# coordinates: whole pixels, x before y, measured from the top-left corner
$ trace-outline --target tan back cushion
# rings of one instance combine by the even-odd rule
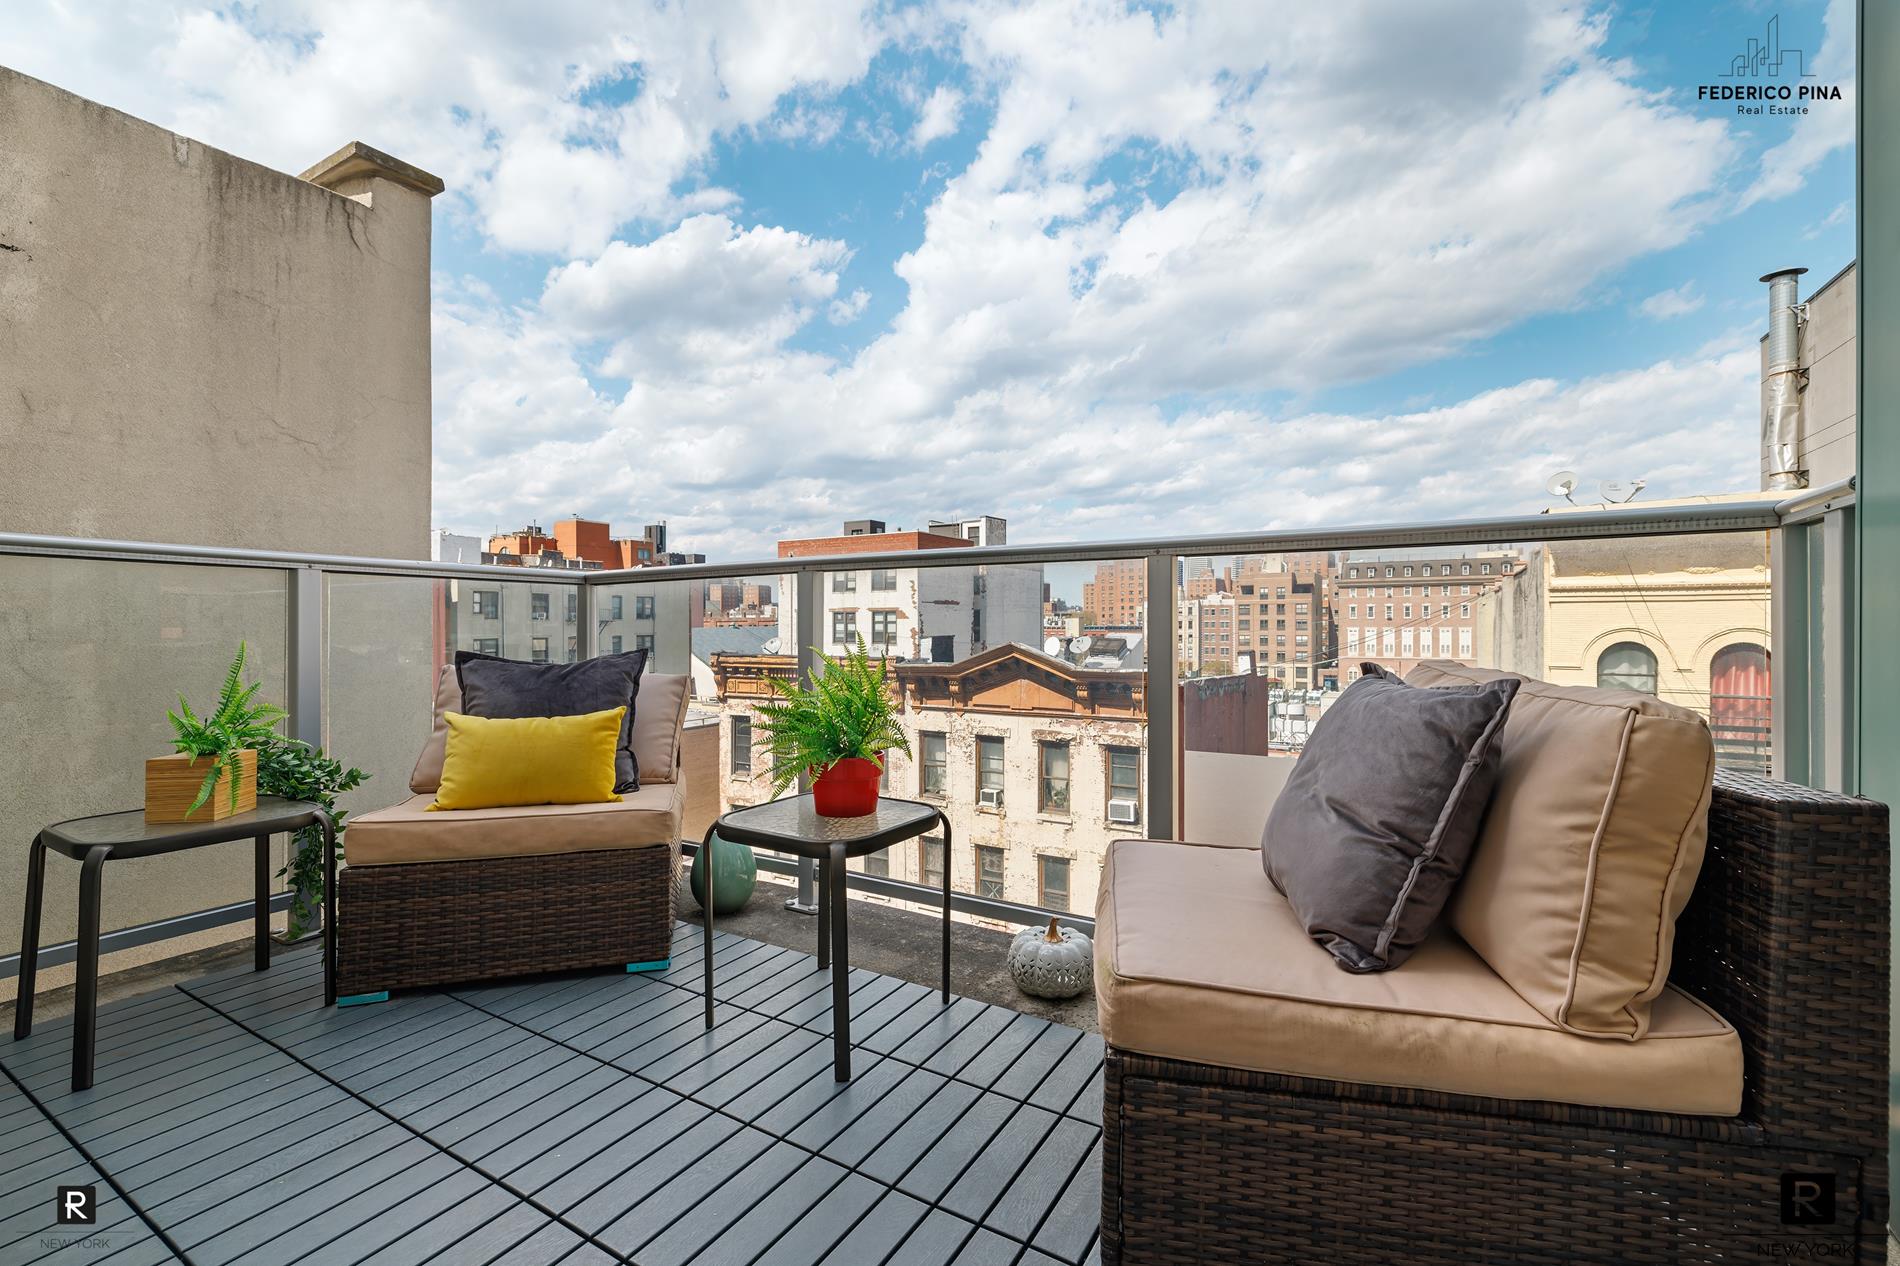
[[[642,675],[636,697],[632,743],[641,783],[673,783],[677,776],[680,743],[690,695],[690,676],[657,674],[649,671]]]
[[[1500,774],[1473,857],[1449,908],[1450,924],[1520,996],[1555,1023],[1577,1034],[1635,1040],[1648,1032],[1651,1004],[1668,981],[1675,921],[1691,892],[1705,849],[1713,773],[1713,742],[1700,715],[1637,692],[1562,686],[1524,679],[1502,728]],[[1406,678],[1417,686],[1468,684],[1514,675],[1435,660],[1418,665]]]
[[[462,704],[461,690],[453,663],[448,663],[440,669],[436,686],[431,733],[422,750],[409,781],[410,791],[417,794],[434,794],[439,788],[446,751],[448,729],[445,714],[451,711],[460,711]]]
[[[641,783],[671,783],[676,780],[681,736],[690,695],[689,676],[648,673],[642,674],[636,696],[632,743]],[[447,742],[446,712],[461,710],[462,700],[459,682],[453,663],[442,666],[437,682],[432,728],[408,783],[413,794],[434,794],[439,788]]]

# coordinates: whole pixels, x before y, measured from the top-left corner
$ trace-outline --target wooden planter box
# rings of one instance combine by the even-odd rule
[[[201,822],[218,820],[255,809],[257,756],[254,749],[243,749],[238,754],[240,770],[236,808],[232,807],[230,796],[230,774],[222,771],[209,799],[194,812],[186,813],[196,798],[211,763],[208,758],[191,758],[179,753],[146,761],[145,816],[149,822]]]

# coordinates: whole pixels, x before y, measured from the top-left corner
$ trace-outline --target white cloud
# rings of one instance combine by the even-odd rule
[[[1701,309],[1706,301],[1702,295],[1695,293],[1695,282],[1690,280],[1672,289],[1667,289],[1651,295],[1638,304],[1638,312],[1652,319],[1664,320],[1683,316]]]
[[[602,368],[618,376],[680,372],[685,366],[732,365],[772,351],[807,322],[837,291],[837,272],[851,255],[844,243],[762,225],[742,230],[722,215],[698,215],[648,245],[614,242],[596,259],[565,264],[550,275],[541,306],[556,325],[567,333],[610,343]]]
[[[592,252],[628,222],[668,222],[682,214],[682,198],[703,211],[723,201],[701,191],[704,162],[716,138],[764,125],[786,101],[806,92],[828,95],[863,75],[884,39],[872,0],[819,0],[795,6],[762,0],[686,6],[633,0],[472,8],[449,0],[285,0],[272,4],[202,8],[182,3],[115,8],[45,4],[9,8],[6,55],[9,66],[283,170],[299,171],[351,139],[361,139],[436,173],[497,246],[517,250]],[[812,116],[801,126],[821,133],[824,119]]]
[[[867,290],[858,287],[847,298],[833,301],[828,308],[828,320],[835,325],[846,325],[858,319],[867,307],[871,296]]]
[[[951,85],[938,84],[930,93],[923,104],[910,138],[911,146],[920,149],[937,139],[952,135],[957,131],[964,102],[963,94]]]
[[[1739,209],[1745,210],[1757,203],[1789,196],[1800,189],[1814,168],[1831,153],[1854,145],[1857,88],[1855,71],[1856,11],[1853,0],[1830,0],[1824,18],[1824,39],[1811,64],[1816,82],[1840,85],[1843,99],[1814,102],[1806,115],[1787,118],[1788,137],[1761,154],[1757,176],[1740,198]],[[1766,123],[1782,122],[1765,116]]]

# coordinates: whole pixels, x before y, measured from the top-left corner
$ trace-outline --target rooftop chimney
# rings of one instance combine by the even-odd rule
[[[1805,488],[1809,483],[1804,465],[1805,436],[1801,394],[1800,317],[1798,310],[1798,277],[1808,270],[1802,267],[1776,271],[1759,278],[1770,287],[1770,319],[1765,372],[1762,385],[1761,443],[1765,460],[1765,489],[1786,490]]]

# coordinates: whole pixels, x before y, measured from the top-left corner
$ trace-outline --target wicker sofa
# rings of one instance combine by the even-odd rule
[[[1125,840],[1111,846],[1098,915],[1098,998],[1107,1052],[1104,1122],[1102,1258],[1105,1263],[1668,1262],[1887,1259],[1888,842],[1886,809],[1873,803],[1748,776],[1717,773],[1703,871],[1677,927],[1670,981],[1649,1037],[1630,1044],[1533,1031],[1499,1038],[1428,1014],[1406,974],[1461,970],[1462,943],[1449,933],[1396,973],[1351,979],[1389,990],[1383,1004],[1346,1003],[1309,1021],[1329,1042],[1301,1051],[1287,1033],[1263,1028],[1275,1053],[1247,1068],[1233,1067],[1234,1033],[1179,1005],[1197,995],[1155,992],[1156,987],[1249,976],[1269,992],[1299,978],[1304,950],[1276,932],[1237,942],[1219,916],[1239,902],[1267,914],[1273,902],[1255,853],[1264,807],[1213,846]],[[1174,911],[1171,974],[1200,980],[1155,981],[1157,959],[1134,943]],[[1833,1221],[1817,1194],[1833,1184]],[[1225,954],[1218,969],[1193,965]]]
[[[614,803],[430,812],[446,742],[445,713],[462,707],[453,665],[442,668],[436,695],[434,729],[412,775],[408,800],[352,818],[344,835],[345,869],[330,881],[331,1002],[381,1001],[393,989],[473,981],[540,972],[606,967],[653,971],[668,966],[686,790],[679,752],[691,683],[683,675],[645,674],[636,695],[633,740],[641,787]]]

